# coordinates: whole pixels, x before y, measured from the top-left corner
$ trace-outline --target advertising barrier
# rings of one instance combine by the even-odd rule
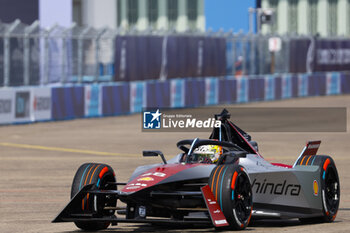
[[[103,116],[109,116],[126,114],[130,113],[130,87],[129,83],[123,83],[121,84],[115,84],[106,86],[102,86],[102,110]]]
[[[265,92],[264,99],[265,101],[274,100],[275,98],[275,78],[272,76],[268,76],[266,77],[265,78]]]
[[[251,102],[264,100],[264,94],[265,82],[264,78],[256,78],[254,79],[250,79],[248,80],[249,84],[248,88],[249,90],[249,101],[251,101]]]
[[[185,106],[185,85],[186,81],[183,79],[174,79],[170,81],[171,97],[170,95],[171,103],[171,108],[181,108]]]
[[[81,118],[85,116],[84,91],[84,86],[74,86],[70,87],[52,87],[52,120],[61,120],[77,118]]]
[[[31,121],[31,114],[33,105],[31,103],[31,90],[28,88],[17,88],[19,89],[15,89],[15,113],[14,115],[15,119],[15,123],[27,122]]]
[[[237,80],[233,78],[227,77],[223,78],[218,80],[218,98],[219,104],[225,104],[232,103],[236,103],[237,99],[237,90],[236,92],[237,86]]]
[[[268,101],[301,97],[346,94],[350,94],[350,74],[335,72],[329,73],[304,74],[296,75],[269,75],[252,78],[246,77],[236,78],[232,77],[220,77],[176,79],[161,81],[148,81],[126,82],[110,84],[72,85],[63,86],[25,87],[0,88],[0,124],[25,123],[38,121],[57,120],[62,120],[87,117],[114,116],[142,112],[142,108],[185,108],[223,104],[245,103],[255,101]]]
[[[0,123],[3,124],[14,123],[15,121],[14,113],[15,111],[15,90],[13,89],[5,89],[1,90],[0,88]]]
[[[131,83],[130,84],[130,112],[132,113],[141,112],[143,107],[143,103],[144,95],[146,92],[147,91],[144,91],[145,86],[144,82],[133,82]]]
[[[248,94],[249,90],[248,85],[248,79],[246,77],[242,77],[238,79],[237,80],[237,84],[236,88],[237,92],[237,102],[240,103],[248,102]]]
[[[51,120],[52,116],[51,115],[51,108],[52,104],[51,93],[51,88],[49,87],[37,87],[31,89],[31,104],[32,108],[31,115],[31,120],[34,121],[44,121]]]
[[[168,81],[158,81],[154,82],[147,82],[146,85],[146,96],[145,100],[146,102],[145,107],[151,108],[156,107],[169,108],[170,106],[170,98],[171,94],[170,89],[170,82]]]
[[[218,79],[216,78],[207,78],[206,80],[205,78],[205,83],[206,89],[205,94],[205,104],[208,105],[214,105],[218,104]]]
[[[101,93],[102,95],[101,87],[100,85],[94,84],[92,85],[86,85],[84,91],[85,101],[84,99],[85,105],[85,116],[88,117],[97,117],[102,116],[102,98]]]
[[[205,105],[205,83],[204,79],[187,79],[185,85],[185,107],[192,107],[201,106]]]

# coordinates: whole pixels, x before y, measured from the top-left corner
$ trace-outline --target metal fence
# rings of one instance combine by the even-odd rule
[[[118,37],[127,36],[153,36],[166,38],[173,35],[205,37],[218,37],[226,40],[226,56],[220,60],[225,62],[226,71],[224,75],[234,76],[245,75],[251,76],[274,73],[290,73],[291,42],[301,38],[305,40],[312,41],[311,37],[299,37],[263,35],[252,34],[215,32],[208,31],[204,33],[178,33],[167,31],[147,31],[143,32],[114,30],[106,28],[96,29],[89,27],[82,28],[73,25],[67,29],[56,25],[46,30],[40,28],[38,20],[31,25],[25,25],[18,20],[8,24],[0,23],[0,87],[8,86],[46,85],[56,83],[113,82],[120,76],[120,69],[116,75],[115,65],[118,61],[118,68],[125,66],[123,59],[116,57],[116,54],[128,57],[127,50],[117,47]],[[167,45],[164,38],[161,53],[163,57],[159,70],[159,75],[156,79],[174,78],[167,76],[167,66],[171,66],[170,61],[164,60],[165,53],[163,47]],[[196,59],[197,67],[203,65],[202,54],[208,52],[201,44],[204,40],[199,40],[198,44],[193,45],[198,55]],[[269,51],[269,41],[271,37],[280,37],[281,44],[280,49],[274,53]],[[222,72],[215,76],[223,76]]]
[[[89,27],[85,28],[81,28],[73,25],[69,28],[64,28],[56,25],[47,30],[40,28],[38,20],[31,25],[25,25],[18,20],[10,24],[6,24],[0,23],[0,86],[13,86],[44,85],[52,83],[72,83],[107,81],[112,81],[113,73],[113,52],[114,40],[118,33],[112,30],[106,29],[97,30]]]

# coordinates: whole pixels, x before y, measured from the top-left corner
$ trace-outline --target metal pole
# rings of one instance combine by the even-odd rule
[[[254,25],[253,24],[254,14],[256,11],[256,9],[254,8],[250,8],[248,9],[249,15],[249,32],[250,34],[253,33],[253,29]]]
[[[61,83],[63,83],[67,81],[68,77],[68,68],[66,67],[68,63],[67,50],[67,40],[69,31],[71,31],[76,25],[76,23],[73,23],[70,27],[64,30],[62,34],[62,48],[61,65],[62,63],[61,70]]]
[[[235,76],[236,72],[235,61],[236,63],[236,39],[234,35],[232,38],[232,54],[233,60],[232,58],[233,63],[232,70],[232,75]]]
[[[95,41],[96,45],[95,50],[96,48],[95,55],[96,66],[95,75],[95,80],[93,81],[98,82],[99,72],[99,68],[100,62],[99,64],[100,58],[100,40],[102,36],[107,30],[107,28],[103,28],[105,29],[100,30],[97,35]]]
[[[78,39],[78,83],[81,83],[83,78],[83,42],[85,34],[90,30],[90,27],[86,27],[79,36]]]
[[[4,87],[5,87],[9,86],[10,82],[10,38],[12,31],[22,22],[18,19],[16,19],[5,33],[4,38]]]
[[[257,24],[257,34],[260,34],[261,32],[261,8],[257,8],[259,9],[256,9],[257,17],[256,16]]]
[[[246,37],[247,36],[243,36],[242,43],[242,58],[243,56],[242,63],[242,75],[246,75],[247,73],[246,66],[247,52],[246,54],[247,50],[246,52],[247,46],[247,41],[248,41]]]
[[[46,85],[49,81],[49,44],[49,36],[54,29],[59,26],[56,25],[58,24],[54,24],[49,30],[44,32],[44,48],[43,71],[43,79],[41,80],[41,84],[44,85]]]
[[[23,62],[24,67],[23,82],[25,86],[28,86],[30,83],[30,74],[29,70],[30,64],[30,50],[29,35],[39,26],[39,22],[40,21],[36,20],[30,26],[26,27],[23,40],[24,40],[24,51]]]

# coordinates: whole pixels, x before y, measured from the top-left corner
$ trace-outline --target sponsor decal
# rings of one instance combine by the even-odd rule
[[[216,201],[212,201],[211,199],[207,199],[208,203],[212,205],[218,203]]]
[[[315,179],[313,182],[313,187],[314,195],[317,196],[318,196],[319,188],[318,183]]]
[[[154,176],[163,177],[167,176],[166,175],[165,173],[157,172],[153,173]]]
[[[321,144],[310,144],[308,147],[308,149],[318,149],[320,145]]]
[[[275,78],[271,76],[267,76],[266,78],[265,76],[265,100],[271,100],[275,99]]]
[[[127,190],[136,189],[140,188],[140,186],[130,186],[126,187]]]
[[[85,116],[92,117],[96,116],[100,116],[102,111],[101,95],[102,93],[99,85],[93,85],[89,86],[85,86]]]
[[[2,90],[0,87],[0,124],[5,123],[11,123],[15,121],[14,116],[15,118],[14,110],[15,112],[15,93],[14,89],[10,89]]]
[[[11,113],[12,109],[12,100],[10,99],[0,99],[0,114],[6,114]]]
[[[184,107],[184,99],[185,101],[184,94],[184,89],[185,81],[180,79],[174,79],[170,81],[171,97],[171,107],[173,108],[177,108]]]
[[[167,175],[165,173],[157,172],[151,173],[153,172],[149,173],[146,173],[140,176],[143,176],[141,177],[145,176],[149,176],[153,175],[159,177],[164,177]]]
[[[41,88],[33,88],[31,91],[32,98],[31,103],[32,108],[31,113],[31,120],[35,121],[38,120],[46,120],[51,119],[51,106],[52,108],[51,99],[51,88],[46,88],[39,87]]]
[[[227,222],[224,218],[223,220],[215,220],[215,224],[219,225],[223,224],[227,224]]]
[[[155,179],[151,177],[143,177],[136,180],[139,181],[152,181]]]
[[[133,112],[140,112],[142,111],[143,101],[145,99],[144,96],[144,83],[140,82],[133,82],[131,83],[130,84],[130,111]]]
[[[255,178],[252,185],[252,188],[253,192],[261,194],[265,194],[284,195],[299,196],[301,190],[301,186],[298,184],[289,184],[285,179],[284,181],[280,183],[276,183],[270,182],[265,179],[261,182],[257,182]]]
[[[221,212],[218,208],[217,210],[213,211],[213,213],[217,214]]]
[[[16,94],[15,101],[16,99],[15,112],[15,117],[18,118],[25,118],[29,117],[30,111],[30,105],[29,101],[30,99],[30,95],[29,91],[25,91],[21,92],[17,92]]]
[[[34,111],[46,111],[51,109],[51,99],[50,97],[34,96],[34,100],[33,105]]]
[[[141,187],[139,186],[146,187],[147,185],[147,184],[141,183],[137,183],[133,185],[137,186]]]

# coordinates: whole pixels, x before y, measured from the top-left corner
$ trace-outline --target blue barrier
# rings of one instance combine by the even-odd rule
[[[282,87],[281,85],[282,91],[282,99],[287,99],[292,97],[292,79],[290,75],[284,75],[282,78]]]
[[[264,97],[265,93],[265,79],[261,78],[257,78],[255,79],[250,79],[248,80],[249,84],[248,88],[249,90],[249,101],[251,101],[251,102],[264,100],[265,96]]]
[[[205,80],[205,105],[217,105],[218,103],[218,79],[216,78],[208,78],[206,79]]]
[[[275,77],[275,100],[280,100],[282,97],[282,78],[280,77]]]
[[[323,74],[315,74],[308,77],[308,96],[316,96],[325,95],[326,93],[326,76]]]
[[[242,77],[238,79],[237,80],[237,84],[236,88],[237,92],[237,103],[243,103],[248,102],[248,96],[249,91],[248,87],[248,79],[246,77]]]
[[[350,94],[350,74],[346,73],[333,72],[328,73],[289,75],[274,76],[270,75],[253,78],[242,77],[238,78],[233,77],[176,79],[161,81],[139,81],[125,83],[80,85],[36,87],[19,87],[0,89],[0,100],[2,111],[0,115],[0,124],[6,124],[22,122],[30,122],[44,120],[61,120],[86,117],[111,116],[141,112],[143,107],[162,108],[185,108],[209,105],[243,103],[255,101],[267,101],[301,97],[346,94]],[[17,108],[11,108],[11,103],[18,103],[19,96],[26,100],[28,107],[26,112],[20,115]]]
[[[171,104],[171,108],[181,108],[185,106],[185,94],[184,96],[185,91],[184,86],[185,88],[185,79],[174,79],[170,81],[170,87],[171,91],[170,98]]]
[[[84,106],[85,108],[84,99],[84,86],[76,86],[72,87],[56,87],[52,88],[52,120],[63,120],[67,119],[80,118],[84,117]]]
[[[327,95],[336,95],[341,93],[341,77],[339,73],[329,73],[331,74],[327,74],[326,79],[327,77]]]
[[[350,92],[350,74],[341,74],[341,93],[344,94],[349,94]]]
[[[159,82],[153,81],[155,82],[147,82],[146,85],[146,105],[145,107],[151,108],[156,107],[169,108],[170,106],[170,94],[171,96],[170,87],[170,82],[168,81],[157,81]]]
[[[308,77],[310,77],[306,74],[300,74],[298,77],[298,96],[300,97],[304,97],[308,96]]]
[[[219,104],[225,104],[232,103],[236,103],[237,99],[237,90],[236,92],[237,87],[237,83],[236,79],[227,77],[223,79],[219,79],[218,86],[218,100]]]
[[[274,77],[269,75],[270,76],[266,76],[265,79],[264,83],[265,87],[264,99],[265,101],[274,100],[275,98],[275,79]]]
[[[298,97],[298,76],[294,75],[291,77],[292,81],[291,79],[292,85],[292,91],[291,95],[293,95],[290,97],[294,98]]]
[[[194,107],[201,106],[205,105],[205,83],[204,79],[187,79],[185,85],[185,107]]]
[[[124,83],[122,84],[117,84],[113,85],[105,86],[102,87],[102,112],[104,116],[110,116],[117,115],[126,114],[130,113],[130,90],[129,83]]]

